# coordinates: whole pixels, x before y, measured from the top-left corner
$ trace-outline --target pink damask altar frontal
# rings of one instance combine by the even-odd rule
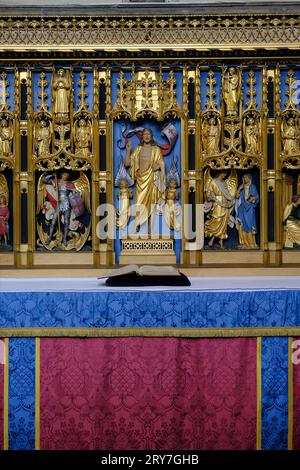
[[[5,352],[5,344],[3,339],[0,339],[0,450],[2,450],[4,446],[4,372]]]
[[[91,339],[67,338],[42,338],[40,345],[40,449],[53,449],[168,450],[175,449],[256,449],[256,416],[257,412],[256,379],[256,338],[218,339],[194,339],[129,337],[125,338],[95,338]]]
[[[294,357],[293,372],[293,388],[292,392],[293,396],[292,398],[293,406],[292,414],[293,418],[293,426],[292,437],[293,435],[292,444],[292,448],[296,450],[300,450],[300,355],[297,351]],[[295,345],[296,345],[299,352],[300,338],[294,338]]]

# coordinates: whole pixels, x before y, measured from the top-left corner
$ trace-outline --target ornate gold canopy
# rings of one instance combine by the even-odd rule
[[[46,52],[56,50],[64,52],[76,50],[91,52],[99,50],[106,51],[138,51],[150,49],[154,51],[169,50],[181,51],[186,50],[201,50],[213,49],[221,51],[238,49],[251,50],[259,48],[273,49],[285,47],[297,50],[299,43],[298,15],[284,14],[272,14],[256,16],[255,14],[244,13],[239,15],[174,15],[142,16],[142,15],[94,17],[59,16],[31,17],[0,17],[0,50],[7,51],[37,51]]]
[[[111,118],[118,118],[122,116],[136,122],[139,118],[143,118],[147,115],[154,118],[158,121],[161,121],[168,117],[181,117],[181,110],[176,98],[176,82],[173,71],[169,72],[169,78],[163,79],[161,70],[158,72],[148,70],[136,72],[133,70],[131,80],[126,80],[122,71],[120,72],[118,82],[118,97],[116,103],[111,112]]]

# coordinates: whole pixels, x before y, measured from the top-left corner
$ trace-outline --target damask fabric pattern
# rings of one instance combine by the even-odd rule
[[[94,339],[64,338],[41,338],[41,418],[40,427],[41,449],[90,449],[129,450],[143,449],[147,450],[198,449],[256,449],[256,338],[219,339],[136,338],[98,338]]]
[[[29,327],[189,327],[194,328],[221,327],[243,327],[296,326],[300,324],[300,290],[276,291],[206,292],[193,291],[189,292],[148,292],[142,291],[116,292],[0,292],[0,328]]]
[[[9,342],[9,400],[8,404],[9,414],[9,450],[30,450],[35,448],[35,339],[31,338],[11,338]]]
[[[262,433],[262,449],[271,450],[286,450],[288,441],[288,338],[273,337],[262,338]]]
[[[298,352],[294,358],[293,371],[293,450],[300,450],[300,362],[299,364],[300,355]],[[294,338],[293,340],[297,342],[295,350],[299,350],[300,338]]]
[[[0,450],[4,449],[3,448],[4,435],[3,431],[4,417],[4,371],[5,351],[5,347],[4,340],[0,338]]]

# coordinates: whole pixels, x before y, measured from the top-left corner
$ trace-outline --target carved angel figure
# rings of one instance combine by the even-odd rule
[[[204,175],[204,184],[205,200],[204,211],[208,213],[207,219],[205,223],[205,236],[210,238],[208,245],[212,248],[215,238],[219,239],[220,248],[223,248],[223,241],[228,238],[227,230],[227,226],[234,227],[235,218],[231,215],[234,208],[236,191],[237,191],[237,175],[236,170],[231,170],[230,176],[226,178],[227,174],[227,170],[221,170],[217,176],[213,178],[211,177],[209,168],[206,168]]]
[[[123,158],[121,157],[120,161],[117,175],[115,181],[115,186],[120,188],[117,194],[118,204],[116,211],[116,224],[117,228],[122,229],[126,228],[128,224],[130,217],[130,202],[133,198],[132,189],[131,191],[130,186],[133,186],[134,182],[125,168]]]
[[[300,152],[300,147],[299,143],[300,135],[299,123],[297,123],[295,119],[290,116],[287,120],[283,119],[281,127],[281,134],[282,138],[283,152],[288,155],[292,155],[296,154]]]
[[[241,95],[241,76],[240,71],[236,68],[231,66],[224,71],[222,78],[222,92],[225,104],[226,116],[238,116],[238,107]]]
[[[285,248],[291,248],[295,247],[300,246],[300,195],[294,195],[291,202],[287,204],[284,210],[283,220],[285,237],[284,244]]]
[[[248,153],[254,155],[258,153],[259,151],[259,124],[257,120],[256,120],[252,117],[246,117],[248,118],[244,119],[243,126],[243,133],[245,145],[245,153]]]
[[[208,155],[214,155],[218,154],[220,150],[219,146],[220,144],[221,128],[221,124],[220,119],[211,116],[208,120],[204,120],[202,127],[203,145],[204,152]]]
[[[50,149],[52,129],[51,123],[47,123],[47,121],[43,119],[40,121],[36,121],[34,128],[34,146],[36,150],[39,157],[45,155],[49,155],[50,153]]]
[[[166,192],[166,201],[163,212],[165,220],[167,224],[171,230],[179,231],[181,226],[180,222],[178,221],[178,217],[181,211],[180,205],[176,202],[179,198],[179,194],[177,190],[177,183],[175,179],[169,179],[168,186]]]
[[[181,227],[179,217],[181,213],[181,207],[177,201],[179,200],[179,194],[176,188],[180,187],[180,177],[177,168],[176,160],[173,158],[172,164],[170,169],[167,175],[167,186],[165,200],[165,204],[163,208],[163,213],[166,223],[171,230],[179,231]]]
[[[57,246],[67,249],[76,248],[77,252],[82,247],[88,235],[90,226],[90,195],[89,182],[87,176],[81,172],[79,177],[75,180],[71,182],[69,173],[63,170],[58,178],[56,174],[45,175],[45,173],[39,178],[37,200],[38,226],[38,232],[40,236],[41,243],[50,250]]]
[[[7,156],[9,156],[12,152],[12,142],[14,133],[13,132],[13,126],[11,120],[3,118],[0,123],[0,155]]]
[[[75,123],[75,133],[74,137],[75,143],[75,155],[79,157],[87,157],[91,154],[92,132],[91,122],[84,119],[81,119]]]
[[[63,69],[59,69],[57,75],[52,78],[53,107],[53,111],[55,116],[55,122],[62,124],[68,122],[70,101],[71,81],[70,74],[68,70],[67,72]]]

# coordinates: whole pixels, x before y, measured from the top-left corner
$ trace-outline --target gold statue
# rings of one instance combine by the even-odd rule
[[[7,119],[2,119],[0,125],[0,155],[7,156],[11,155],[12,151],[12,147],[13,133],[12,123]]]
[[[223,97],[225,102],[226,110],[226,116],[238,116],[238,108],[241,95],[241,78],[240,71],[234,67],[230,67],[226,69],[222,77],[222,89]]]
[[[165,198],[166,179],[165,170],[165,163],[160,149],[155,143],[153,137],[152,129],[144,129],[141,142],[131,154],[131,143],[127,141],[126,150],[125,166],[130,168],[130,174],[135,183],[135,198],[134,203],[139,212],[135,220],[135,225],[137,229],[143,224],[148,221],[152,214],[155,206],[160,206]]]
[[[80,119],[78,123],[75,124],[75,155],[78,156],[87,157],[91,155],[92,134],[91,123],[86,121],[85,119]]]
[[[51,124],[48,125],[46,121],[44,120],[40,120],[42,121],[36,121],[34,129],[34,145],[36,150],[39,157],[44,155],[48,155],[52,152],[50,152],[51,136]]]
[[[117,175],[115,179],[115,186],[120,188],[117,194],[117,198],[119,202],[116,211],[116,224],[117,228],[122,229],[126,228],[128,224],[130,217],[130,201],[133,197],[131,189],[128,187],[133,186],[134,182],[126,169],[124,163],[122,155],[119,164],[118,171]]]
[[[169,179],[168,189],[166,191],[166,203],[164,207],[164,212],[163,210],[165,220],[167,224],[171,230],[179,231],[181,226],[177,218],[180,213],[180,208],[179,204],[174,201],[179,200],[179,195],[177,189],[177,183],[175,179]]]
[[[283,148],[283,152],[288,155],[298,154],[300,150],[299,146],[299,142],[300,134],[298,126],[296,126],[296,122],[294,118],[290,117],[285,122],[285,119],[282,123],[281,129]]]
[[[69,108],[71,85],[71,80],[68,72],[66,73],[64,69],[60,69],[57,76],[53,80],[52,88],[53,92],[54,107],[53,109],[55,116],[55,121],[60,124],[68,122],[69,112]]]
[[[285,235],[284,246],[287,248],[293,248],[294,245],[300,245],[300,195],[295,195],[292,199],[292,203],[288,204],[287,205],[284,210],[283,220],[284,226]]]
[[[243,131],[243,133],[245,145],[245,153],[250,153],[248,154],[256,155],[259,151],[259,128],[258,123],[253,117],[249,117],[244,120]]]
[[[234,219],[231,213],[233,210],[235,202],[235,196],[237,188],[237,175],[235,170],[232,170],[230,175],[226,180],[227,171],[223,170],[214,178],[211,177],[209,167],[204,174],[204,182],[205,200],[204,211],[208,213],[208,216],[204,226],[205,232],[205,236],[210,238],[208,245],[212,248],[215,238],[219,238],[220,247],[223,248],[223,241],[228,238],[227,230],[227,226],[234,227]]]
[[[203,122],[202,130],[203,136],[203,142],[204,152],[208,155],[214,155],[218,154],[220,150],[219,145],[220,144],[221,128],[220,120],[215,117],[211,117]]]
[[[127,179],[122,179],[119,185],[120,189],[118,193],[117,192],[117,197],[119,201],[119,206],[117,211],[117,215],[116,224],[117,228],[125,228],[128,224],[130,216],[130,201],[133,197],[131,189],[129,189],[129,185]]]

